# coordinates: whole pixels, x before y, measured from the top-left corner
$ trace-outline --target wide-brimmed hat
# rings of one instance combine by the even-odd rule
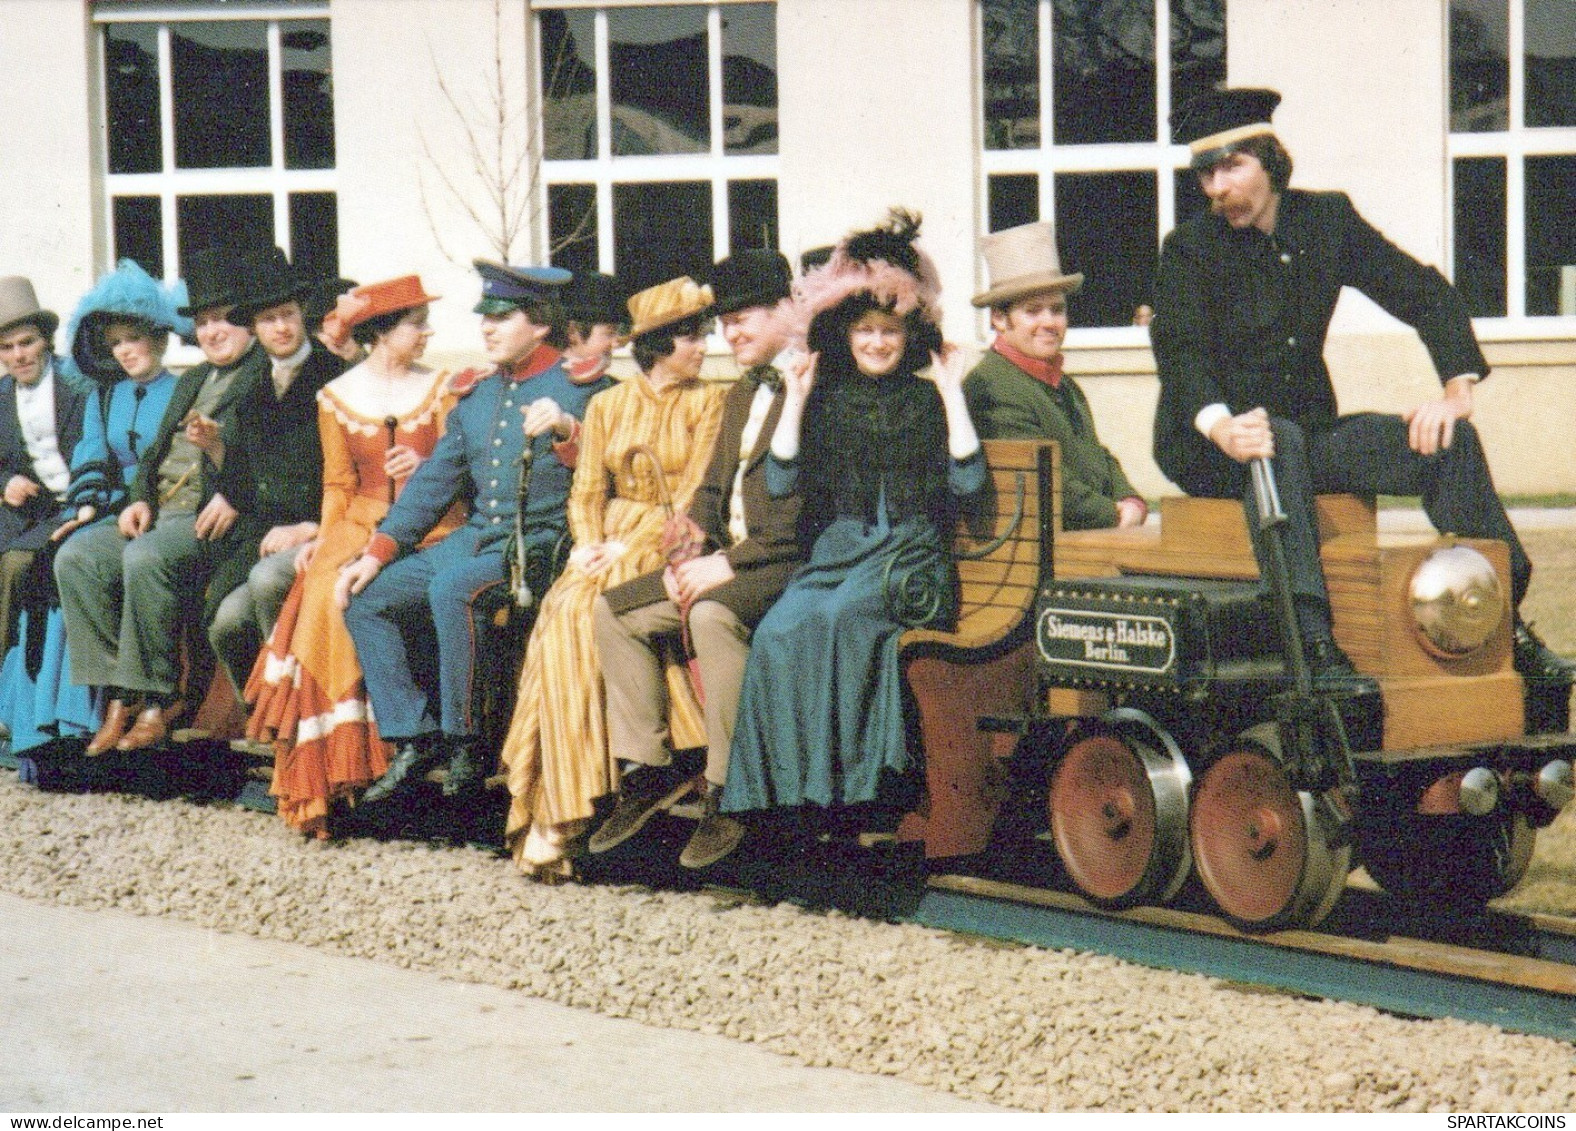
[[[573,277],[562,289],[559,298],[568,319],[585,324],[628,325],[627,287],[616,276],[594,271],[575,271]]]
[[[179,308],[179,314],[193,318],[198,312],[216,307],[233,305],[237,301],[245,269],[244,259],[233,248],[209,247],[194,252],[185,264],[184,276],[188,291],[188,301]]]
[[[234,307],[226,317],[237,325],[250,328],[259,312],[289,301],[303,303],[312,290],[312,282],[302,277],[290,263],[282,249],[274,246],[265,252],[245,257],[240,266],[239,293]]]
[[[510,265],[486,259],[477,259],[472,262],[482,279],[482,297],[473,309],[475,314],[509,314],[527,301],[545,301],[559,298],[562,289],[572,278],[571,272],[563,268]]]
[[[347,341],[353,327],[378,316],[418,308],[442,297],[427,293],[418,275],[411,274],[356,287],[338,298],[333,309],[323,319],[323,332],[333,341],[341,343]]]
[[[738,252],[717,262],[711,272],[711,283],[715,298],[715,313],[720,316],[754,306],[773,306],[791,294],[792,274],[788,260],[778,251],[764,249],[751,249]]]
[[[1230,88],[1220,87],[1197,96],[1172,112],[1171,123],[1176,140],[1189,144],[1193,170],[1207,169],[1234,151],[1250,138],[1275,134],[1270,119],[1282,96],[1276,91],[1262,88]]]
[[[56,313],[41,308],[31,281],[23,276],[0,276],[0,334],[8,331],[23,323],[32,323],[44,338],[52,339],[60,320]]]
[[[632,295],[627,304],[633,323],[630,334],[632,338],[697,315],[711,312],[714,296],[711,286],[698,284],[688,276],[681,276]]]
[[[1061,269],[1053,225],[1045,220],[1008,229],[988,235],[982,239],[981,246],[989,273],[989,288],[971,300],[974,307],[991,307],[1011,303],[1033,294],[1049,291],[1067,293],[1077,290],[1085,279],[1082,273],[1064,274]]]
[[[794,286],[799,318],[812,321],[862,293],[903,318],[913,313],[939,328],[942,316],[940,306],[941,280],[934,262],[917,242],[922,217],[903,208],[892,208],[884,222],[866,230],[851,233],[837,244],[826,262],[806,273]]]
[[[79,303],[68,325],[72,358],[82,374],[100,382],[120,380],[125,374],[103,343],[102,332],[106,325],[120,319],[139,321],[155,328],[187,337],[194,331],[191,320],[178,312],[189,300],[184,280],[162,285],[133,260],[122,259],[115,270],[103,276]]]

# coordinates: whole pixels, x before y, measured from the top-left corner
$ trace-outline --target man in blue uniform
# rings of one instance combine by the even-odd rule
[[[483,592],[505,581],[504,553],[519,514],[528,560],[549,554],[566,527],[565,508],[581,421],[589,398],[612,383],[604,374],[577,384],[563,364],[564,319],[557,292],[572,276],[561,269],[508,266],[478,259],[484,294],[475,309],[482,317],[482,337],[493,371],[468,371],[453,382],[461,398],[450,413],[442,440],[412,477],[360,557],[345,567],[335,592],[358,653],[380,734],[398,747],[388,772],[366,792],[365,801],[388,798],[412,775],[448,753],[447,794],[455,795],[477,785],[485,776],[484,759],[477,746],[471,695],[476,661],[471,605]],[[439,543],[412,553],[457,498],[469,501],[469,522]],[[431,656],[435,648],[439,662],[437,711],[412,668],[411,657]],[[528,444],[534,460],[525,499],[518,498],[519,462]]]

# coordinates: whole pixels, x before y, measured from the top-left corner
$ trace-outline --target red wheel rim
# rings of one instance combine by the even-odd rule
[[[1117,901],[1139,889],[1150,870],[1156,843],[1156,809],[1151,785],[1142,758],[1120,737],[1098,733],[1075,743],[1065,754],[1052,778],[1049,802],[1051,827],[1056,848],[1073,882],[1084,893],[1100,901]]]
[[[1235,750],[1218,759],[1204,774],[1193,799],[1190,814],[1195,867],[1201,879],[1222,910],[1234,918],[1249,923],[1264,923],[1285,912],[1296,901],[1307,861],[1308,843],[1301,802],[1279,765],[1267,754],[1252,750]]]

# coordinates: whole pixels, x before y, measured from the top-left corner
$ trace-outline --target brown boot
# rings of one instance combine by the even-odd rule
[[[705,868],[719,861],[732,852],[741,842],[745,834],[745,828],[740,822],[719,812],[722,787],[708,782],[704,799],[704,815],[679,857],[680,866],[691,869]]]
[[[89,756],[99,756],[114,748],[132,724],[135,711],[120,698],[113,698],[107,706],[104,719],[98,731],[85,748],[85,754]]]
[[[116,744],[116,750],[123,752],[130,752],[149,748],[165,741],[169,734],[172,724],[182,713],[184,705],[178,701],[167,706],[154,703],[146,704],[137,716],[134,724]]]

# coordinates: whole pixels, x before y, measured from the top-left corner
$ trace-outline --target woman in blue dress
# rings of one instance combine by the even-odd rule
[[[901,805],[887,785],[912,780],[897,656],[897,636],[906,625],[946,625],[957,617],[957,582],[947,543],[959,504],[986,486],[985,460],[962,395],[963,360],[956,346],[944,345],[939,327],[939,280],[930,258],[915,245],[920,218],[896,209],[883,226],[845,238],[825,265],[807,275],[795,289],[811,353],[787,375],[784,407],[772,438],[767,487],[776,496],[800,492],[810,557],[753,634],[721,808],[734,812],[788,806]],[[928,364],[932,380],[917,375]],[[926,597],[904,608],[914,594]]]
[[[189,332],[192,323],[177,312],[186,300],[185,283],[162,286],[131,260],[123,260],[115,271],[103,277],[79,304],[68,329],[75,366],[96,384],[85,409],[83,435],[71,458],[72,479],[66,495],[66,509],[51,542],[56,546],[80,527],[113,520],[135,475],[139,455],[153,439],[177,381],[162,363],[170,332]],[[11,752],[16,755],[56,737],[93,735],[101,720],[100,691],[70,682],[66,639],[57,598],[42,624],[29,624],[25,612],[16,639],[0,670],[0,718],[11,727]],[[40,554],[42,577],[52,577],[52,555]]]

